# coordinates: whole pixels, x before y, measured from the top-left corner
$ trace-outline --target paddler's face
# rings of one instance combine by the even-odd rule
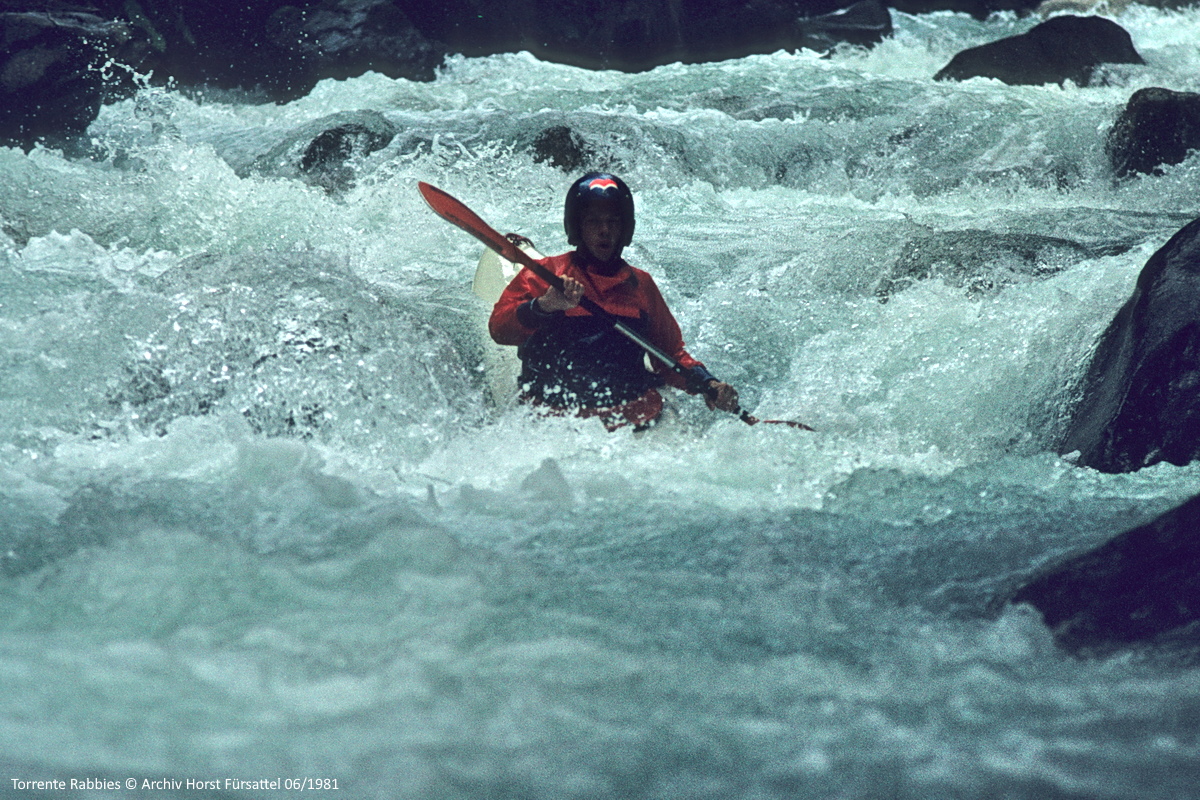
[[[601,201],[590,203],[585,209],[580,220],[580,235],[584,246],[591,255],[600,262],[610,262],[620,251],[619,243],[623,227],[622,218],[615,202]]]

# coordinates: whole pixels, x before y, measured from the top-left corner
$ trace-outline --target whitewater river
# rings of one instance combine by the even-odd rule
[[[273,798],[295,784],[344,798],[1030,798],[1188,798],[1200,791],[1200,673],[1191,650],[1163,648],[1083,661],[1058,651],[1033,610],[1004,607],[1005,596],[1051,562],[1088,549],[1197,493],[1200,464],[1111,476],[1075,466],[1056,451],[1096,338],[1128,295],[1146,258],[1196,215],[1200,159],[1117,184],[1103,154],[1104,135],[1132,92],[1146,85],[1200,91],[1200,13],[1131,9],[1117,17],[1149,64],[1111,69],[1095,88],[932,82],[957,50],[1027,29],[1033,20],[895,15],[896,37],[869,51],[779,54],[630,75],[586,72],[517,55],[449,61],[433,84],[374,76],[322,84],[287,106],[153,88],[104,109],[90,130],[92,157],[0,149],[0,797]],[[676,393],[670,423],[644,434],[608,433],[595,421],[540,418],[489,395],[481,326],[488,310],[469,289],[481,246],[427,209],[415,185],[428,180],[462,199],[499,230],[526,233],[547,254],[564,251],[560,202],[576,174],[534,160],[529,146],[544,129],[566,125],[635,189],[639,225],[627,259],[655,274],[693,352],[759,416],[804,420],[818,432],[746,424]],[[332,193],[299,178],[288,137],[323,116],[378,112],[399,130],[389,145],[349,165],[354,177]]]

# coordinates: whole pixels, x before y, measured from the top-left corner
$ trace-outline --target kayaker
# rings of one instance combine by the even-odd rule
[[[522,400],[558,412],[600,417],[611,430],[626,424],[646,426],[658,418],[664,403],[656,387],[665,384],[691,392],[687,379],[647,356],[638,345],[578,305],[583,293],[695,374],[698,385],[709,387],[708,406],[732,412],[738,408],[738,392],[730,385],[715,378],[685,350],[681,331],[650,275],[622,260],[621,252],[631,241],[635,226],[633,197],[626,183],[611,173],[590,172],[573,183],[566,196],[563,227],[574,250],[540,262],[563,279],[563,291],[551,286],[526,268],[509,283],[494,307],[488,325],[492,337],[499,344],[517,346],[523,368],[519,379]]]

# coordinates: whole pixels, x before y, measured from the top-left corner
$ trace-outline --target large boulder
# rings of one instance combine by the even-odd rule
[[[1102,655],[1135,643],[1153,641],[1200,621],[1200,504],[1200,495],[1149,523],[1123,533],[1097,549],[1053,567],[1018,590],[1010,602],[1030,604],[1039,610],[1058,643],[1068,650],[1087,655]]]
[[[30,148],[36,140],[47,139],[56,146],[83,132],[96,116],[104,100],[131,89],[130,69],[105,66],[111,60],[134,68],[140,65],[149,51],[148,43],[129,25],[63,6],[49,10],[0,12],[0,144]]]
[[[982,21],[995,12],[1009,12],[1028,13],[1037,7],[1039,0],[890,0],[889,6],[900,12],[913,15],[944,11],[950,11],[967,14]]]
[[[859,0],[844,8],[824,14],[800,18],[795,22],[797,37],[793,46],[820,52],[828,51],[842,43],[868,47],[878,43],[894,32],[887,5],[881,0]]]
[[[968,297],[974,298],[997,292],[1006,286],[1048,278],[1084,259],[1123,252],[1127,247],[1121,244],[1087,245],[1072,240],[1029,233],[1002,233],[967,229],[969,230],[931,232],[906,243],[892,268],[876,287],[876,295],[881,302],[888,302],[891,296],[922,280],[936,278],[951,286],[963,288]]]
[[[406,3],[381,0],[206,0],[202,3],[185,0],[100,0],[116,18],[126,18],[152,32],[159,47],[154,66],[181,84],[256,92],[263,100],[284,101],[305,95],[320,79],[354,77],[370,70],[395,78],[430,80],[446,54],[444,46],[426,40],[405,14]]]
[[[585,168],[596,160],[596,152],[580,135],[567,126],[560,125],[547,128],[540,133],[530,147],[535,162],[541,163],[546,162],[551,166],[560,168],[570,174]]]
[[[1092,80],[1096,68],[1104,64],[1141,64],[1145,63],[1134,47],[1129,33],[1112,21],[1099,17],[1059,16],[1041,23],[1025,33],[962,51],[934,76],[935,80],[964,80],[975,77],[991,77],[1013,85],[1036,85],[1072,81],[1084,87]]]
[[[9,0],[9,12],[46,14],[46,7],[56,8],[55,25],[41,24],[42,34],[65,35],[60,23],[70,13],[112,30],[75,38],[89,46],[51,57],[39,42],[13,67],[12,22],[4,25],[5,44],[0,49],[6,80],[49,69],[61,82],[84,83],[85,106],[62,125],[74,132],[87,125],[97,106],[95,87],[87,84],[97,47],[107,55],[115,31],[142,43],[144,59],[118,58],[177,85],[248,92],[248,97],[281,103],[306,94],[319,79],[355,77],[371,69],[391,78],[430,80],[447,54],[488,55],[528,50],[541,59],[590,68],[637,71],[676,61],[716,61],[782,49],[828,49],[843,41],[869,46],[893,31],[885,0],[748,0],[734,4],[725,0],[648,0],[615,4],[606,0],[299,0],[83,0],[84,5],[65,6],[67,0]],[[48,92],[34,89],[4,105],[18,115]],[[81,106],[74,103],[55,103],[56,109]],[[31,128],[30,138],[39,137],[44,128]],[[43,130],[58,130],[51,120]]]
[[[266,31],[268,41],[277,49],[292,56],[286,82],[289,92],[304,94],[322,78],[344,79],[372,71],[396,78],[430,81],[445,55],[445,51],[425,38],[397,5],[389,0],[323,0],[319,4],[307,6],[289,5],[278,10],[269,18]]]
[[[1181,466],[1200,456],[1200,403],[1197,392],[1200,387],[1200,218],[1178,231],[1143,267],[1134,291],[1102,336],[1083,384],[1082,398],[1074,413],[1060,452],[1078,453],[1079,463],[1106,472],[1129,472],[1163,460]]]
[[[291,131],[269,151],[255,159],[247,168],[241,164],[232,164],[239,174],[259,174],[296,179],[324,189],[331,194],[341,194],[355,187],[358,169],[367,157],[391,143],[398,131],[397,127],[381,114],[370,109],[335,113],[309,122]]]
[[[1163,88],[1152,87],[1138,90],[1132,96],[1109,132],[1106,142],[1106,151],[1117,176],[1122,177],[1137,173],[1149,174],[1162,172],[1161,166],[1181,163],[1192,150],[1200,149],[1200,94],[1191,92],[1178,92]]]
[[[882,0],[734,0],[648,0],[618,3],[601,0],[452,0],[437,4],[405,0],[403,8],[428,38],[446,42],[452,50],[474,56],[525,49],[544,60],[583,67],[637,71],[677,61],[690,63],[721,60],[788,49],[828,49],[841,41],[870,46],[891,32],[890,16]]]
[[[53,63],[75,83],[96,77],[88,68],[113,56],[115,61],[153,74],[155,82],[172,81],[175,85],[243,91],[251,99],[285,101],[306,94],[319,79],[352,77],[371,69],[396,78],[431,80],[447,52],[444,46],[427,40],[406,16],[404,0],[204,0],[86,0],[81,4],[58,0],[5,0],[4,9],[18,16],[49,16],[54,24],[42,26],[60,39],[86,23],[91,29],[74,38],[84,46],[71,46],[72,58],[58,57]],[[114,34],[132,39],[142,47],[139,59],[113,48]],[[0,36],[0,66],[13,56],[13,36]],[[104,51],[98,62],[91,52],[98,49]]]

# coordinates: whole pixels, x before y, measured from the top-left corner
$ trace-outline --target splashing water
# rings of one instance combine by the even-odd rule
[[[353,797],[1022,797],[1180,798],[1196,786],[1200,683],[1190,651],[1150,651],[1087,663],[1057,652],[1035,613],[999,602],[1039,568],[1149,519],[1195,492],[1197,468],[1162,464],[1128,475],[1098,475],[1053,455],[1092,348],[1151,253],[1195,214],[1196,158],[1153,176],[1115,183],[1103,153],[1103,134],[1137,87],[1198,90],[1200,12],[1131,8],[1120,16],[1148,66],[1112,68],[1097,88],[933,82],[930,78],[957,50],[1027,29],[1032,20],[896,15],[897,36],[872,50],[770,55],[631,75],[583,72],[517,55],[451,60],[429,85],[368,76],[325,83],[287,106],[260,106],[157,89],[105,108],[90,130],[95,158],[72,161],[53,151],[0,151],[0,409],[0,620],[0,767],[15,780],[325,778]],[[606,433],[597,421],[545,419],[488,398],[482,304],[469,291],[479,245],[429,212],[414,187],[425,179],[460,197],[497,229],[528,234],[544,253],[562,252],[561,198],[572,176],[536,159],[531,145],[553,126],[570,127],[596,164],[618,172],[634,187],[639,229],[626,258],[655,274],[695,356],[738,387],[751,413],[808,421],[819,433],[746,425],[677,394],[671,424],[644,434]],[[263,156],[292,152],[315,120],[366,110],[378,112],[399,131],[386,147],[350,159],[351,182],[331,192]],[[193,785],[155,792],[155,796],[204,797]],[[269,796],[271,790],[225,788],[229,796]]]

